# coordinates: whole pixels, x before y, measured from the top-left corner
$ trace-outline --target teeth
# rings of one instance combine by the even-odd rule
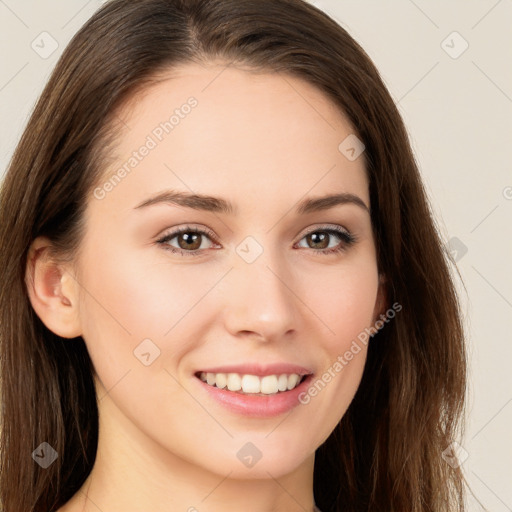
[[[261,379],[261,392],[265,394],[274,394],[278,392],[278,377],[275,375],[268,375],[270,376],[266,376]]]
[[[227,386],[228,390],[233,391],[237,391],[241,390],[242,386],[241,383],[241,379],[239,375],[235,373],[229,373],[227,376]]]
[[[226,374],[222,373],[218,373],[220,374],[216,374],[216,381],[215,383],[218,388],[223,389],[227,386],[227,378]]]
[[[297,385],[299,381],[299,375],[295,374],[291,374],[288,378],[287,387],[288,390],[290,390],[297,386]]]
[[[242,389],[244,393],[260,393],[261,389],[261,384],[260,380],[257,376],[251,375],[244,375],[241,381]]]
[[[262,394],[269,395],[294,389],[301,381],[301,376],[294,374],[269,375],[262,377],[248,374],[242,375],[235,373],[209,373],[201,372],[199,376],[201,380],[211,386],[215,386],[221,389],[227,388],[230,391],[236,392],[240,391],[247,394]]]
[[[288,382],[288,376],[284,374],[282,375],[280,375],[278,379],[278,384],[277,384],[279,392],[280,391],[285,391],[287,390]]]

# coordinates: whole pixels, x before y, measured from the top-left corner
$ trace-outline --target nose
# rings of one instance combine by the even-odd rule
[[[224,287],[225,298],[223,312],[224,321],[226,330],[235,337],[253,338],[257,340],[266,342],[275,341],[291,336],[297,328],[296,324],[298,317],[297,304],[300,303],[293,293],[293,286],[291,273],[286,271],[283,265],[278,266],[275,259],[261,257],[251,263],[240,260],[235,263],[235,268],[230,272]]]

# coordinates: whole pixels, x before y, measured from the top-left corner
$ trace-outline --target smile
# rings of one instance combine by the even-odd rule
[[[314,370],[305,366],[284,362],[265,364],[250,362],[197,369],[193,374],[198,396],[202,400],[212,401],[217,405],[233,414],[257,418],[269,418],[284,414],[301,405],[298,397],[307,390],[310,385],[314,375]]]
[[[306,376],[295,373],[267,375],[261,377],[249,374],[229,373],[221,373],[199,372],[198,377],[210,386],[242,394],[259,395],[272,395],[293,390],[303,381]]]

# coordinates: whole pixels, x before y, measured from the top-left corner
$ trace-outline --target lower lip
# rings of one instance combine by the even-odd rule
[[[215,400],[228,409],[233,412],[244,416],[257,417],[273,417],[290,411],[301,403],[299,400],[299,395],[307,390],[312,379],[312,375],[308,375],[297,387],[291,390],[270,395],[263,396],[238,393],[208,385],[197,377],[194,377],[205,391]]]

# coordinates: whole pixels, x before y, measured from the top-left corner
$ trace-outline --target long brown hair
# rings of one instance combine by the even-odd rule
[[[66,48],[38,102],[11,161],[0,195],[0,279],[1,435],[0,498],[4,512],[47,512],[61,507],[81,486],[94,465],[98,435],[98,414],[91,361],[82,337],[67,342],[47,329],[31,307],[25,281],[28,248],[35,238],[44,234],[53,242],[55,258],[71,259],[80,246],[86,200],[101,175],[113,135],[116,109],[162,72],[180,63],[210,61],[218,58],[266,72],[282,72],[306,80],[328,95],[349,120],[364,145],[379,270],[386,278],[388,304],[399,303],[403,309],[371,339],[361,384],[345,415],[325,443],[315,452],[314,497],[322,512],[360,511],[431,512],[464,511],[465,481],[461,468],[444,460],[441,453],[463,434],[466,379],[466,353],[458,303],[448,261],[429,206],[401,117],[373,63],[351,36],[328,16],[303,0],[113,0],[104,5],[81,29]],[[44,441],[57,451],[58,459],[45,470],[30,455]]]

